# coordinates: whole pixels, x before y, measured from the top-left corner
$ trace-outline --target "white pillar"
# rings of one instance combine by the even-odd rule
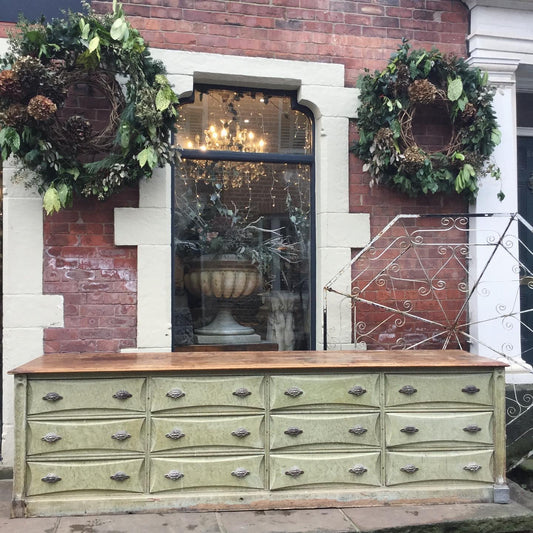
[[[472,218],[470,244],[471,248],[470,285],[474,289],[469,309],[472,335],[474,339],[471,348],[472,352],[494,358],[506,357],[511,366],[507,371],[507,382],[531,382],[530,366],[521,359],[521,348],[519,310],[519,274],[517,270],[518,246],[518,228],[515,221],[509,226],[509,216]],[[490,213],[513,214],[518,212],[517,176],[516,115],[516,70],[520,61],[512,59],[480,58],[472,57],[469,63],[488,72],[489,82],[496,87],[494,106],[501,134],[501,142],[494,151],[494,161],[501,171],[501,183],[488,176],[482,180],[477,202],[471,208],[472,214]],[[505,195],[504,201],[500,201],[497,196],[501,188]],[[501,239],[501,244],[495,252],[494,240]]]

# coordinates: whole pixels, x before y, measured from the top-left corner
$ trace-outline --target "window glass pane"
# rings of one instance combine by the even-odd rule
[[[230,344],[236,341],[253,343],[267,340],[277,343],[280,349],[308,349],[310,332],[309,293],[309,213],[310,167],[306,165],[276,164],[241,162],[185,160],[176,168],[174,227],[176,258],[176,291],[183,290],[196,332],[194,342],[201,344],[215,340],[222,344]],[[262,275],[241,283],[251,283],[248,291],[231,286],[233,278],[247,278],[244,273],[224,272],[236,258],[254,266]],[[252,330],[251,335],[231,325],[218,324],[210,331],[205,329],[221,310],[225,310],[225,321],[228,322],[228,310],[240,325]],[[176,337],[175,342],[185,344],[188,337],[186,332],[182,339]],[[235,334],[225,336],[221,331],[225,328]]]
[[[194,103],[183,105],[177,125],[177,142],[183,149],[220,150],[247,152],[297,154],[311,154],[312,139],[311,134],[311,121],[303,112],[291,109],[291,99],[285,96],[271,95],[260,92],[225,90],[218,89],[196,93]]]

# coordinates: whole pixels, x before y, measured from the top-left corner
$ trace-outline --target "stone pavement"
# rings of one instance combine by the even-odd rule
[[[11,480],[0,480],[0,533],[149,533],[153,531],[167,533],[359,533],[367,532],[392,533],[533,533],[533,494],[523,490],[515,484],[511,484],[512,501],[508,504],[477,504],[386,506],[296,510],[210,512],[180,512],[152,514],[134,514],[47,518],[10,519]]]

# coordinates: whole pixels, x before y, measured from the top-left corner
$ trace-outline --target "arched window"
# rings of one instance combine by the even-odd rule
[[[268,343],[271,349],[303,350],[312,348],[312,255],[312,240],[313,122],[310,112],[296,104],[295,94],[249,89],[197,86],[190,100],[181,106],[177,127],[177,143],[182,147],[182,162],[175,167],[173,217],[175,290],[173,308],[173,343],[175,347],[193,344],[224,345],[238,344],[251,346]]]

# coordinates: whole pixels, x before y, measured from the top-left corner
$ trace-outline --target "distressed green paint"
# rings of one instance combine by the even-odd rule
[[[218,449],[227,450],[247,448],[263,450],[265,443],[264,416],[260,415],[252,416],[219,416],[158,418],[152,417],[152,438],[151,451],[158,452],[180,451],[184,452],[205,453]],[[184,436],[174,439],[166,436],[171,434],[174,429],[179,429]],[[241,436],[231,434],[244,429],[250,434]]]
[[[351,408],[356,407],[365,408],[372,407],[377,408],[380,404],[379,386],[380,374],[350,374],[341,376],[321,375],[304,376],[300,375],[286,376],[272,376],[271,384],[270,409],[290,409],[307,408],[322,409],[334,406],[341,408]],[[366,392],[359,395],[350,394],[350,390],[356,387],[362,387]],[[303,392],[296,397],[285,393],[293,388],[297,388]]]
[[[29,421],[27,430],[28,456],[43,454],[54,455],[62,454],[71,455],[103,454],[131,452],[141,452],[145,450],[146,442],[144,431],[145,418],[137,419],[101,420],[47,421]],[[52,443],[42,439],[50,434],[56,435],[62,438]],[[122,438],[126,434],[130,437]]]
[[[28,394],[28,415],[35,415],[52,413],[56,416],[67,415],[74,411],[77,417],[86,414],[129,411],[144,412],[146,403],[145,384],[145,378],[116,378],[114,379],[85,379],[81,380],[71,379],[30,380]],[[49,401],[42,399],[49,393],[57,393],[63,398],[56,401]],[[123,399],[114,397],[121,391],[126,391],[133,396]]]
[[[316,450],[340,447],[346,448],[370,446],[380,447],[380,438],[379,413],[337,414],[313,414],[304,413],[288,415],[276,414],[271,416],[271,450],[290,448],[304,448],[311,447]],[[291,428],[295,428],[303,432],[296,435],[285,432]]]
[[[448,373],[419,374],[415,373],[395,374],[385,374],[386,407],[404,407],[421,405],[425,408],[433,407],[451,409],[457,406],[493,406],[493,382],[492,373],[461,373],[452,374]],[[480,391],[470,394],[461,390],[470,386],[476,386]],[[417,391],[410,394],[399,392],[406,387],[412,387]]]

